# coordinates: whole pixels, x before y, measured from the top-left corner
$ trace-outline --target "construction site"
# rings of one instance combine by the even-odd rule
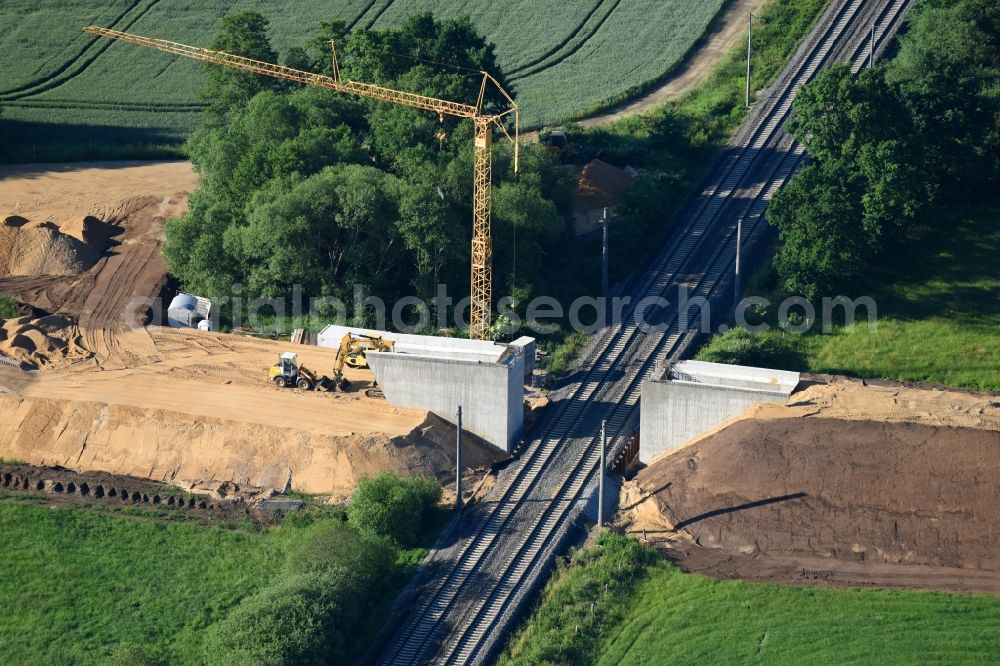
[[[417,406],[393,406],[384,398],[364,394],[374,381],[371,369],[342,368],[351,388],[343,392],[282,390],[267,376],[280,354],[294,350],[303,366],[332,374],[337,349],[163,326],[127,327],[127,304],[160,298],[168,276],[160,252],[164,219],[183,213],[186,197],[196,182],[188,164],[177,164],[121,165],[114,170],[87,167],[66,172],[43,192],[35,189],[36,171],[4,166],[0,197],[9,212],[3,228],[16,240],[18,256],[34,256],[34,264],[0,279],[0,290],[37,309],[52,313],[38,318],[30,314],[3,322],[2,352],[15,364],[3,366],[9,393],[1,398],[4,421],[0,457],[47,465],[142,476],[163,481],[224,481],[342,497],[350,495],[358,478],[384,470],[437,477],[444,483],[454,478],[454,425]],[[506,458],[507,440],[487,440],[470,431],[464,461],[470,475]],[[87,264],[80,263],[81,247],[94,254]],[[477,410],[470,402],[466,412],[475,424]],[[517,399],[524,395],[520,376],[516,376]],[[454,409],[436,409],[452,422]],[[58,278],[49,272],[58,261]]]
[[[275,115],[330,118],[402,109],[393,130],[426,116],[437,122],[429,145],[398,147],[406,136],[372,130],[354,145],[345,132],[336,148],[361,163],[317,169],[337,206],[317,202],[297,171],[248,187],[253,205],[271,197],[281,219],[233,218],[218,202],[237,191],[208,171],[230,157],[231,145],[209,159],[0,164],[0,292],[7,317],[0,320],[0,508],[29,511],[41,507],[139,523],[227,530],[260,550],[236,593],[217,581],[198,626],[216,633],[156,653],[178,663],[270,662],[272,648],[235,635],[228,621],[253,634],[252,618],[277,637],[315,626],[332,637],[342,612],[344,639],[316,638],[300,653],[371,664],[484,663],[569,663],[580,622],[555,657],[530,642],[553,643],[547,605],[591,609],[582,631],[601,635],[612,592],[561,602],[559,586],[607,530],[632,539],[686,575],[804,587],[921,591],[1000,596],[1000,397],[990,390],[869,373],[787,342],[767,363],[711,358],[748,291],[743,276],[758,269],[777,294],[771,256],[780,239],[765,217],[772,198],[807,165],[806,146],[785,129],[798,90],[835,65],[851,77],[896,52],[896,36],[916,0],[826,2],[765,89],[751,91],[752,12],[771,5],[756,1],[727,3],[674,73],[632,100],[617,100],[565,130],[522,135],[516,91],[503,76],[465,67],[479,99],[458,101],[355,80],[341,69],[336,40],[322,40],[323,70],[244,55],[95,25],[82,26],[88,39],[225,72],[229,83],[272,79],[285,88],[254,92],[242,105],[275,103]],[[341,226],[380,284],[416,288],[427,275],[467,275],[468,327],[371,325],[364,309],[291,328],[242,326],[221,301],[200,295],[186,261],[200,252],[247,274],[248,294],[274,297],[284,270],[307,277],[348,263],[333,251],[313,257],[308,242],[330,231],[301,222],[311,214]],[[627,123],[604,135],[601,128],[694,91],[747,38],[746,106],[725,142],[689,180],[650,173],[649,155],[683,126],[672,111],[624,140]],[[498,307],[503,288],[538,297],[524,275],[558,273],[552,283],[624,298],[619,318],[580,333],[544,331],[530,316],[515,326]],[[294,610],[255,611],[259,599],[310,599],[319,586],[341,586],[364,603],[324,602],[330,617],[301,619]],[[184,221],[233,224],[212,241],[177,250]],[[276,99],[291,89],[332,96],[310,112]],[[383,232],[372,212],[400,216],[402,233],[379,245],[362,245]],[[609,280],[609,242],[628,244],[626,278]],[[144,656],[118,638],[96,648],[97,660]],[[656,237],[623,240],[669,205],[673,208]],[[429,223],[469,208],[459,241]],[[411,192],[405,179],[420,155],[439,169]],[[220,135],[247,130],[225,113],[207,109]],[[538,232],[537,257],[518,260],[518,235]],[[24,617],[50,612],[37,594],[16,601]],[[672,300],[681,287],[705,305],[697,314]],[[247,166],[220,168],[235,182],[254,182]],[[380,141],[397,151],[390,172],[374,147]],[[36,634],[24,641],[36,656],[54,657]],[[283,224],[300,234],[273,240],[269,229]],[[976,354],[995,359],[991,340],[976,341]],[[331,296],[332,277],[307,296]],[[201,137],[186,146],[197,154],[212,142]],[[372,578],[345,584],[340,570]],[[106,597],[140,607],[118,589]],[[336,107],[341,97],[372,106]],[[465,142],[452,155],[449,131]],[[554,218],[562,228],[537,231]]]

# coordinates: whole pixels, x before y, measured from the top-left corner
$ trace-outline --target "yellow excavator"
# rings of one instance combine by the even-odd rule
[[[295,352],[285,352],[279,355],[278,363],[269,369],[269,379],[279,388],[294,387],[305,390],[343,391],[350,387],[350,382],[343,376],[344,365],[359,369],[368,367],[366,353],[392,351],[395,342],[381,337],[363,334],[347,333],[342,339],[335,358],[332,377],[320,376],[299,363]],[[369,397],[382,397],[382,391],[374,385],[365,392]]]
[[[348,332],[342,339],[333,366],[333,376],[331,380],[334,390],[343,390],[349,387],[350,383],[343,375],[344,365],[359,369],[368,367],[366,353],[392,351],[395,341],[385,339],[380,336],[352,333]],[[381,397],[382,393],[373,383],[373,388],[367,390],[365,394],[371,397]]]

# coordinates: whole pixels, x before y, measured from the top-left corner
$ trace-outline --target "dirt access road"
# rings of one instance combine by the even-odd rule
[[[641,113],[665,102],[675,100],[701,83],[733,47],[739,44],[747,25],[747,17],[750,12],[758,12],[769,0],[732,0],[711,24],[705,37],[676,69],[666,81],[648,93],[578,122],[582,127],[592,127],[608,124],[627,116]]]

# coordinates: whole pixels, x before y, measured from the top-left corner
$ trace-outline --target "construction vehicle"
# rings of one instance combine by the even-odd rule
[[[445,115],[472,120],[474,124],[472,269],[471,274],[470,335],[471,339],[486,340],[490,337],[492,299],[491,180],[493,127],[497,127],[514,145],[514,173],[518,172],[519,108],[513,99],[494,77],[483,70],[478,98],[475,104],[439,99],[369,83],[350,80],[342,81],[335,46],[331,40],[332,64],[332,77],[253,59],[225,52],[191,46],[165,40],[145,37],[97,26],[87,26],[83,30],[90,34],[156,49],[164,52],[226,67],[418,109],[435,113],[443,120]],[[488,84],[494,86],[507,102],[509,108],[492,112],[484,106]],[[505,126],[506,119],[512,113],[514,119],[513,138]]]
[[[389,351],[393,350],[394,342],[380,337],[363,334],[348,333],[342,339],[335,358],[332,377],[320,376],[299,363],[296,352],[285,352],[279,355],[278,363],[269,369],[269,379],[279,388],[294,387],[304,390],[343,391],[350,387],[350,382],[343,376],[344,365],[358,369],[369,368],[366,353]],[[383,397],[382,391],[373,382],[373,386],[364,392],[369,397]]]
[[[325,377],[320,377],[299,363],[295,352],[284,352],[279,355],[278,363],[271,367],[268,375],[270,380],[279,388],[294,387],[307,391],[315,388],[328,389],[329,385],[329,379]]]
[[[392,351],[394,345],[394,341],[375,336],[348,332],[344,335],[338,348],[333,367],[332,385],[334,390],[343,390],[349,387],[350,383],[343,375],[343,370],[345,365],[355,368],[369,368],[366,353]],[[373,388],[367,390],[365,394],[371,397],[382,397],[382,393],[373,383]]]
[[[585,164],[590,161],[590,154],[583,146],[570,143],[565,131],[555,130],[550,132],[548,136],[541,139],[540,142],[545,148],[557,155],[561,163],[566,164]]]

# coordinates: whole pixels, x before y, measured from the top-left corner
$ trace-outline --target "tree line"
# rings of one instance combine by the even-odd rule
[[[469,122],[412,109],[213,66],[203,95],[209,103],[203,123],[186,144],[200,181],[184,218],[167,221],[164,253],[170,269],[188,289],[213,297],[230,295],[233,284],[241,284],[247,297],[287,297],[298,284],[306,297],[334,297],[351,304],[355,283],[389,302],[404,295],[433,296],[436,284],[445,283],[456,300],[468,294],[472,188],[472,126]],[[323,22],[316,37],[284,54],[286,65],[318,73],[331,74],[330,39],[337,44],[342,78],[370,82],[445,99],[475,101],[479,91],[481,69],[501,76],[492,49],[465,18],[438,22],[429,14],[418,14],[395,30],[349,32],[342,21]],[[494,148],[493,224],[495,292],[524,296],[559,289],[549,270],[559,245],[571,238],[570,218],[573,177],[547,150],[528,148],[522,154],[520,176],[511,176],[512,151],[498,141]],[[225,17],[211,48],[275,63],[279,57],[269,42],[267,19],[252,11]],[[493,92],[486,97],[487,107],[500,109],[500,97]]]
[[[925,0],[913,12],[895,58],[884,64],[852,76],[847,65],[832,67],[800,91],[788,129],[804,144],[811,160],[769,204],[768,219],[779,230],[780,248],[774,262],[784,290],[814,298],[846,292],[861,285],[871,266],[887,253],[901,248],[913,223],[932,206],[981,200],[995,196],[1000,176],[1000,8],[993,0]]]

